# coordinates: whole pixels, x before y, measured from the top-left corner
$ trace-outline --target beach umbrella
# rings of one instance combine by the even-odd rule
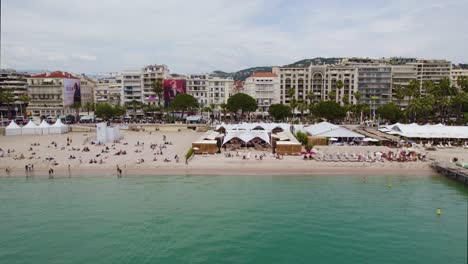
[[[305,151],[301,151],[300,154],[303,155],[307,154],[309,153]]]
[[[316,153],[317,152],[311,151],[307,154],[315,155]]]

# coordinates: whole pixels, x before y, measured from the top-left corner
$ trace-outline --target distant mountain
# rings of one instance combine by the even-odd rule
[[[247,78],[253,74],[259,72],[271,72],[273,67],[269,66],[263,66],[261,67],[254,67],[246,69],[231,73],[220,71],[213,71],[212,75],[223,78],[228,78],[230,77],[237,81],[238,80],[244,81]]]
[[[222,78],[226,78],[230,77],[237,81],[238,80],[244,81],[247,78],[254,73],[259,72],[272,72],[272,66],[262,66],[260,67],[254,67],[246,69],[241,70],[236,72],[230,72],[232,73],[221,71],[213,71],[212,75],[217,76]],[[319,58],[307,59],[302,60],[283,66],[288,67],[308,67],[312,64],[313,65],[338,64],[343,58],[327,58],[317,57]]]
[[[308,67],[312,64],[313,65],[318,65],[335,64],[339,63],[344,58],[330,58],[316,57],[318,58],[309,59],[305,59],[292,63],[293,64],[283,65],[286,67]]]

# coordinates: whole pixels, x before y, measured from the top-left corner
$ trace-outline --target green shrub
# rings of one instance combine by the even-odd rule
[[[192,147],[190,147],[185,156],[186,161],[187,163],[189,159],[194,155],[194,151]]]
[[[308,139],[308,138],[307,134],[301,131],[298,131],[295,136],[296,136],[297,140],[303,145],[307,145]]]

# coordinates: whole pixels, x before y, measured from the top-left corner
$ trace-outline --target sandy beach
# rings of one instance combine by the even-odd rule
[[[265,153],[266,157],[259,161],[253,157],[264,153],[259,151],[243,150],[236,156],[237,152],[231,152],[235,157],[227,158],[222,154],[206,156],[196,155],[186,165],[184,157],[192,142],[198,139],[202,133],[192,131],[176,132],[144,132],[122,131],[123,139],[118,143],[114,144],[98,145],[90,144],[95,138],[95,133],[80,133],[74,132],[60,135],[22,136],[0,136],[0,148],[6,152],[10,149],[10,154],[0,158],[0,176],[47,176],[50,168],[54,169],[54,176],[98,176],[102,175],[113,176],[117,175],[116,165],[122,169],[122,176],[143,175],[370,175],[428,175],[435,174],[430,167],[431,160],[412,162],[324,162],[312,160],[304,160],[299,156],[286,156],[281,160],[277,160],[269,152]],[[316,148],[323,153],[333,153],[364,154],[370,152],[396,150],[385,147],[373,146],[322,146]],[[455,148],[428,152],[429,159],[447,162],[455,156],[460,160],[468,160],[468,150],[460,148]],[[26,172],[25,168],[27,164],[32,164],[34,168],[32,172]],[[251,159],[243,160],[242,156],[250,152]],[[114,155],[125,150],[126,155]],[[166,139],[169,144],[164,144],[163,135]],[[88,152],[83,151],[84,147],[90,148]],[[67,138],[72,142],[67,146]],[[176,154],[180,159],[176,163]],[[164,163],[164,158],[171,161]],[[10,173],[4,171],[9,167]],[[153,150],[151,144],[157,146]],[[98,163],[90,163],[91,159]],[[33,144],[40,143],[39,147]],[[24,155],[24,159],[19,158]]]

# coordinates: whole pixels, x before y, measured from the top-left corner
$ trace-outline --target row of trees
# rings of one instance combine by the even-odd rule
[[[453,120],[456,123],[468,122],[465,112],[468,112],[468,77],[460,76],[457,81],[458,88],[454,86],[448,78],[444,78],[437,83],[430,81],[426,81],[421,84],[418,80],[412,80],[407,87],[397,87],[394,94],[397,104],[393,103],[389,103],[378,108],[377,111],[380,117],[391,122],[401,121],[414,122],[429,122],[429,121],[446,123]],[[405,108],[402,104],[403,100],[407,105]],[[421,93],[421,86],[424,94]]]
[[[7,109],[8,114],[11,118],[14,112],[18,112],[26,113],[26,107],[28,103],[30,100],[29,96],[26,94],[21,94],[15,101],[15,97],[14,95],[11,91],[4,89],[0,89],[0,106],[5,106]],[[19,109],[16,111],[15,108]]]

